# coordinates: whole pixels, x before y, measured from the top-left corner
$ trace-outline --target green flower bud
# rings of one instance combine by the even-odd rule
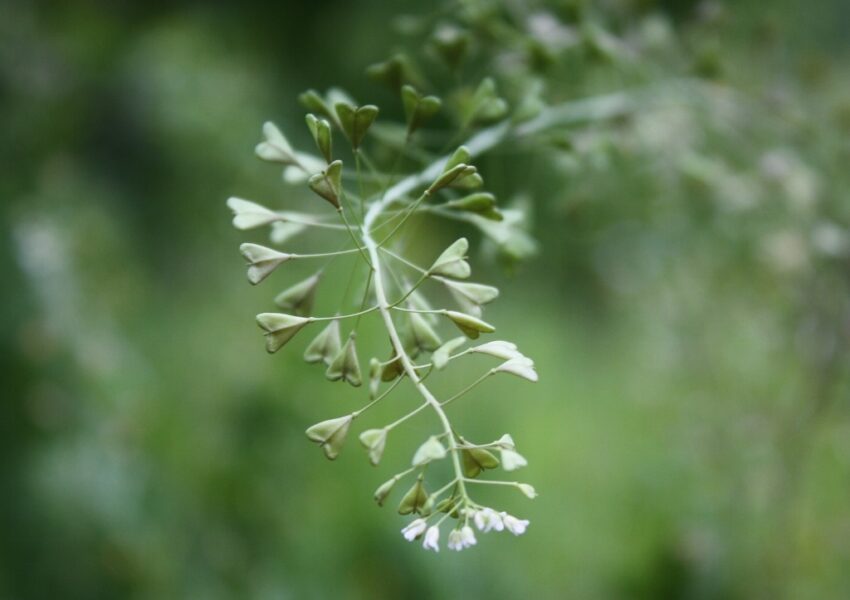
[[[340,195],[342,187],[341,177],[342,171],[342,161],[336,160],[329,164],[326,170],[320,173],[316,173],[309,178],[308,184],[312,191],[326,200],[339,210],[340,206]]]
[[[359,147],[369,128],[377,117],[379,110],[377,106],[371,105],[365,105],[356,108],[347,102],[340,102],[334,106],[340,125],[355,151]]]
[[[432,353],[432,363],[437,370],[442,370],[449,362],[451,353],[465,343],[466,339],[465,337],[457,337],[445,343]]]
[[[498,467],[500,463],[496,456],[484,449],[476,448],[463,449],[461,453],[463,471],[465,476],[472,478],[477,477],[484,469],[492,469]]]
[[[355,335],[353,331],[340,351],[328,367],[326,371],[326,377],[332,381],[345,380],[352,386],[357,387],[361,385],[362,381],[360,368],[356,350]]]
[[[330,163],[332,160],[332,136],[330,123],[324,119],[319,119],[312,114],[308,114],[305,118],[309,130],[318,148],[327,162]]]
[[[404,515],[414,513],[420,513],[428,498],[428,496],[421,477],[420,476],[402,499],[398,507],[398,513]]]
[[[320,279],[320,274],[317,273],[304,280],[291,286],[277,295],[274,299],[275,304],[282,309],[292,312],[298,315],[307,315],[311,312],[315,297],[315,292]]]
[[[439,460],[445,458],[447,452],[445,448],[435,436],[431,436],[428,440],[419,447],[415,453],[412,462],[412,466],[420,466],[425,464],[434,460]]]
[[[382,456],[385,446],[387,435],[387,429],[370,429],[362,432],[359,437],[361,443],[367,450],[371,464],[377,466]]]
[[[314,425],[307,429],[305,433],[310,440],[319,443],[328,459],[333,460],[338,456],[347,435],[352,419],[351,414],[346,416],[327,420]]]
[[[316,363],[322,361],[329,366],[340,352],[341,346],[340,326],[338,320],[332,320],[313,340],[306,348],[304,354],[304,360],[309,363]]]
[[[493,326],[479,319],[466,314],[455,311],[445,311],[444,314],[455,323],[456,326],[468,337],[472,339],[477,339],[481,333],[490,333],[496,330]]]
[[[240,253],[245,258],[249,265],[247,272],[248,281],[255,286],[267,277],[281,264],[289,260],[293,256],[264,246],[250,243],[244,243],[240,245]]]
[[[269,353],[274,353],[289,341],[302,328],[311,321],[307,318],[279,313],[263,313],[256,316],[256,319],[259,326],[265,331],[266,341],[266,348]]]
[[[445,275],[451,277],[462,279],[468,278],[471,273],[471,268],[465,259],[469,246],[467,238],[460,238],[448,247],[436,260],[429,270],[429,274]]]

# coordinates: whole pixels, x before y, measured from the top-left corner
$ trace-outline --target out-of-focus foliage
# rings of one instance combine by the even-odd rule
[[[248,323],[266,294],[233,284],[243,270],[223,200],[236,192],[284,207],[291,198],[250,155],[261,122],[271,117],[309,140],[296,99],[303,89],[342,86],[358,98],[403,110],[395,97],[363,75],[366,66],[423,40],[422,21],[397,15],[425,15],[421,3],[386,1],[224,5],[199,3],[39,2],[4,0],[0,6],[0,76],[3,305],[0,345],[0,598],[398,598],[843,598],[850,589],[850,418],[848,414],[850,77],[846,53],[847,3],[641,1],[463,2],[480,17],[468,79],[493,75],[516,103],[538,78],[549,103],[635,90],[652,98],[618,119],[554,130],[550,149],[506,148],[477,163],[498,197],[530,202],[540,253],[508,276],[494,264],[487,278],[510,291],[491,313],[537,361],[542,380],[532,395],[519,381],[490,386],[475,405],[456,407],[460,416],[485,432],[509,421],[541,496],[522,511],[532,525],[521,540],[495,540],[460,556],[428,555],[399,542],[398,527],[360,494],[364,482],[380,484],[380,476],[354,452],[330,466],[303,446],[303,428],[327,414],[327,404],[352,402],[295,360],[267,359]],[[540,43],[517,48],[487,11],[535,35]],[[511,90],[517,64],[528,78]],[[430,28],[451,9],[435,7]]]

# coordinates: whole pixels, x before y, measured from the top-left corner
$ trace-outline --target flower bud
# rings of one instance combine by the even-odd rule
[[[538,495],[535,489],[532,485],[525,483],[518,483],[517,486],[520,491],[528,498],[533,499]]]
[[[258,325],[265,331],[266,341],[266,348],[269,353],[274,353],[284,345],[302,328],[311,321],[307,318],[279,313],[262,313],[256,316]]]

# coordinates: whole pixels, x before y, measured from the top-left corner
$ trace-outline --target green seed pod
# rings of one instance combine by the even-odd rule
[[[378,466],[384,450],[387,436],[387,429],[370,429],[362,432],[359,437],[361,444],[367,449],[369,458],[372,465]]]
[[[289,260],[293,256],[267,247],[251,243],[244,243],[240,245],[240,252],[249,264],[247,275],[249,282],[253,285],[257,285],[267,277],[281,264]]]
[[[315,298],[315,292],[321,277],[319,273],[317,273],[295,284],[278,294],[274,299],[275,304],[282,309],[293,313],[297,315],[307,316],[311,312]]]
[[[351,414],[346,416],[327,420],[314,425],[307,429],[305,433],[310,440],[319,443],[328,459],[333,460],[338,456],[347,435],[352,419]]]
[[[262,129],[264,140],[255,147],[255,154],[261,159],[267,161],[290,165],[296,163],[295,154],[291,146],[286,138],[278,128],[272,122],[265,122]]]
[[[465,280],[471,273],[471,268],[465,259],[469,246],[468,242],[466,238],[460,238],[447,248],[436,260],[429,270],[429,274],[444,275]]]
[[[431,358],[434,366],[437,370],[442,370],[448,363],[452,352],[466,342],[466,337],[459,337],[448,341],[442,345],[435,351],[433,353]]]
[[[379,112],[378,107],[373,105],[367,105],[355,107],[346,102],[340,102],[334,106],[341,127],[355,150],[358,149],[369,128],[375,120]]]
[[[499,293],[498,289],[494,287],[476,283],[462,282],[445,279],[440,279],[448,288],[451,294],[465,312],[477,318],[481,316],[481,306],[494,300],[498,297]]]
[[[284,345],[307,324],[311,321],[307,318],[279,313],[260,313],[256,318],[258,325],[265,331],[266,341],[266,348],[269,353],[274,353]]]
[[[421,475],[402,499],[398,507],[398,513],[404,515],[414,513],[419,513],[429,497],[423,483]]]
[[[432,195],[441,189],[472,176],[477,175],[477,169],[473,166],[461,163],[442,173],[431,185],[425,192],[426,195]]]
[[[431,39],[431,45],[434,50],[450,69],[454,70],[458,68],[467,55],[471,37],[466,30],[447,24],[438,27],[435,31]]]
[[[425,464],[434,460],[439,460],[445,458],[446,454],[446,449],[435,436],[431,436],[428,440],[419,447],[415,453],[412,462],[412,466],[420,466]]]
[[[398,480],[395,476],[382,484],[377,488],[374,494],[374,498],[377,504],[382,507]]]
[[[474,448],[463,449],[461,453],[464,475],[471,478],[476,478],[484,469],[493,469],[499,466],[500,463],[497,457],[485,449]]]
[[[270,224],[280,220],[280,216],[275,212],[259,204],[243,199],[235,197],[230,197],[227,201],[227,206],[232,210],[234,215],[232,223],[235,228],[242,230],[246,230]]]
[[[434,330],[420,314],[414,313],[408,313],[409,317],[411,338],[412,342],[419,351],[432,352],[438,348],[442,343],[439,337]]]
[[[306,362],[311,363],[323,362],[329,366],[340,352],[341,346],[340,325],[338,320],[332,320],[313,340],[306,348],[303,357]]]
[[[354,387],[358,387],[362,384],[362,380],[360,368],[356,350],[355,335],[353,331],[326,371],[326,377],[332,381],[344,380]]]
[[[405,85],[401,91],[402,99],[408,127],[407,131],[409,136],[415,131],[435,114],[438,112],[442,104],[441,100],[435,96],[427,96],[423,97],[413,86]]]
[[[342,187],[341,177],[342,171],[342,161],[336,160],[329,164],[326,170],[321,173],[317,173],[311,176],[308,180],[308,184],[311,190],[329,202],[336,208],[340,209],[340,194]]]
[[[312,114],[309,114],[305,117],[307,125],[316,144],[328,164],[332,161],[332,136],[330,123],[324,119],[319,119]]]
[[[455,323],[456,326],[468,337],[472,339],[477,339],[481,333],[490,333],[496,330],[493,326],[479,319],[466,314],[455,311],[445,311],[444,314]]]

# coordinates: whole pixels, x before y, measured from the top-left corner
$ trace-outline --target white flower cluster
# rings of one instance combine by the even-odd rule
[[[505,512],[499,512],[487,507],[475,510],[471,509],[464,511],[467,523],[462,526],[452,530],[448,538],[448,549],[458,551],[474,546],[477,542],[474,531],[467,521],[471,519],[479,531],[486,533],[492,530],[500,532],[506,530],[517,536],[525,533],[529,524],[529,520],[517,518]],[[412,541],[424,535],[422,544],[424,548],[439,552],[439,540],[440,534],[439,523],[429,527],[425,518],[417,518],[400,531],[406,540]]]

